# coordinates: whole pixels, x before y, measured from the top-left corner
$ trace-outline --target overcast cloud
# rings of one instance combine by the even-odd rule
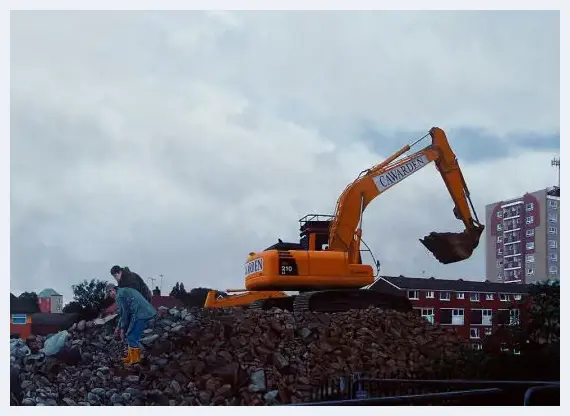
[[[559,150],[559,12],[279,12],[267,13],[129,12],[11,12],[11,292],[16,293],[52,287],[71,299],[71,285],[85,278],[109,279],[112,264],[128,265],[144,277],[164,275],[163,292],[180,280],[188,287],[205,286],[223,289],[243,287],[243,264],[249,251],[263,249],[278,239],[297,241],[299,217],[311,212],[332,213],[339,194],[360,171],[380,161],[435,125],[445,130],[460,161],[479,215],[483,217],[485,204],[556,184],[557,174],[548,162]],[[469,261],[447,266],[439,264],[417,240],[431,231],[461,231],[463,225],[453,217],[451,200],[434,165],[413,176],[373,202],[365,212],[363,236],[381,262],[384,274],[484,280],[484,243]]]

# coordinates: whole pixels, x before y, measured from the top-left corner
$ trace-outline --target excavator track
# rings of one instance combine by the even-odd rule
[[[295,312],[311,311],[320,312],[342,312],[357,309],[366,309],[370,307],[406,311],[411,310],[411,306],[406,298],[400,296],[388,294],[373,290],[363,289],[356,289],[352,290],[327,290],[301,293],[294,298],[293,304]]]

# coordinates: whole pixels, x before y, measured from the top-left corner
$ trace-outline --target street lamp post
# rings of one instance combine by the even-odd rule
[[[556,167],[557,167],[558,171],[558,186],[560,189],[560,158],[558,158],[554,157],[551,161],[551,166]]]

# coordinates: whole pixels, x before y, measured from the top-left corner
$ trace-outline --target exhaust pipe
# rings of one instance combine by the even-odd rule
[[[474,225],[474,228],[467,229],[460,233],[444,233],[432,232],[419,241],[434,255],[438,261],[444,264],[449,264],[465,260],[471,257],[475,248],[479,245],[480,238],[485,227],[482,225]]]

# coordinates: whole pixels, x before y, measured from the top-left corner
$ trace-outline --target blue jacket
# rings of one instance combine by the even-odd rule
[[[126,329],[126,333],[130,332],[134,323],[138,320],[149,320],[156,316],[157,312],[149,302],[142,296],[140,292],[135,289],[126,287],[124,288],[119,287],[115,299],[117,303],[120,316],[118,325],[120,329]]]

